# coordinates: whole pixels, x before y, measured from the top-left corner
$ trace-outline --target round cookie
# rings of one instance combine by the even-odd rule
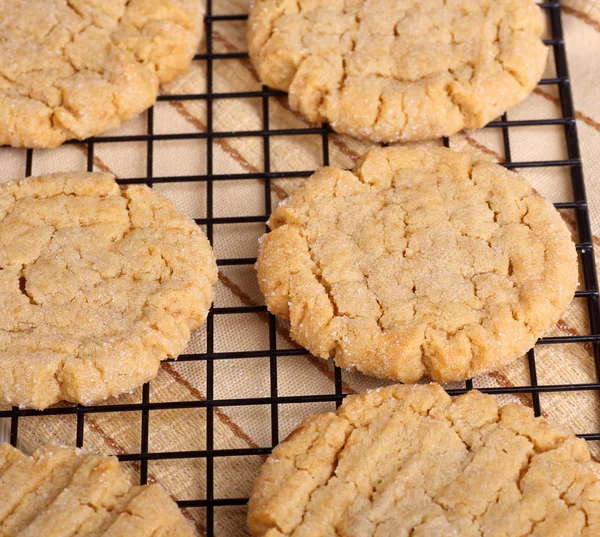
[[[202,33],[202,9],[200,0],[73,0],[0,0],[0,34],[3,43],[0,52],[0,143],[17,147],[55,147],[69,139],[82,139],[112,129],[150,107],[156,100],[159,83],[170,81],[186,69],[196,50]]]
[[[531,187],[514,173],[472,155],[443,148],[392,148],[371,149],[353,172],[330,167],[321,168],[273,212],[269,221],[272,231],[262,238],[257,263],[259,283],[270,312],[290,321],[292,338],[320,358],[334,357],[337,366],[409,383],[427,375],[438,381],[460,380],[494,370],[524,354],[560,317],[574,295],[578,277],[577,254],[568,229],[553,206],[532,191]]]
[[[414,537],[547,536],[551,535],[589,537],[596,535],[600,526],[600,465],[592,461],[585,441],[556,429],[543,418],[535,418],[529,408],[514,403],[499,408],[495,398],[476,391],[451,399],[439,385],[392,386],[348,397],[337,411],[310,417],[275,449],[261,469],[250,498],[248,521],[252,537],[314,537],[328,535],[342,537]]]
[[[411,141],[448,136],[464,128],[479,128],[526,98],[541,78],[546,62],[547,50],[541,39],[543,25],[541,11],[532,0],[478,0],[443,2],[436,0],[399,1],[395,0],[256,0],[250,12],[248,34],[250,56],[263,82],[273,88],[289,92],[290,106],[314,122],[329,122],[335,131],[380,142]]]
[[[192,219],[176,211],[169,201],[145,186],[130,186],[121,190],[110,174],[75,173],[33,177],[0,186],[0,302],[4,306],[0,321],[0,400],[17,405],[42,409],[61,400],[89,404],[132,390],[156,376],[161,359],[177,357],[189,343],[191,331],[203,324],[212,300],[217,274],[213,253],[205,236]]]

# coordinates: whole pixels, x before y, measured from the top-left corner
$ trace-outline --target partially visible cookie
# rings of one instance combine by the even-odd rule
[[[271,87],[289,92],[290,106],[314,122],[329,122],[335,131],[375,141],[413,141],[451,135],[464,128],[479,128],[528,96],[541,78],[548,52],[541,39],[543,23],[540,9],[532,0],[477,0],[442,2],[435,0],[398,1],[394,0],[256,0],[251,10],[248,25],[249,53],[262,81]]]
[[[427,375],[438,381],[460,380],[497,369],[524,354],[558,320],[574,295],[578,277],[577,254],[569,232],[554,206],[534,193],[524,180],[501,166],[444,148],[377,148],[366,154],[353,172],[329,167],[321,168],[272,213],[269,222],[272,231],[262,238],[257,263],[259,283],[270,312],[291,322],[291,337],[316,356],[334,359],[338,366],[409,383]]]
[[[30,458],[6,443],[0,446],[0,526],[0,534],[4,537],[62,537],[66,536],[91,537],[193,537],[193,531],[173,501],[158,484],[132,487],[115,457],[88,454],[76,449],[50,445],[40,448]]]
[[[250,498],[248,521],[252,537],[320,537],[326,535],[342,537],[467,537],[568,536],[593,537],[600,531],[600,464],[592,461],[585,441],[555,428],[543,418],[535,418],[529,408],[514,404],[499,408],[495,398],[476,391],[451,399],[439,385],[392,386],[348,397],[337,411],[310,417],[275,449],[261,469]]]
[[[61,400],[89,404],[132,390],[156,376],[161,359],[178,357],[189,341],[192,331],[203,323],[211,303],[217,276],[215,260],[208,240],[192,219],[178,212],[169,201],[145,186],[129,186],[121,190],[110,174],[75,173],[33,177],[0,186],[0,351],[0,400],[14,404],[42,409]]]
[[[108,1],[22,0],[0,0],[0,35],[2,42],[0,49],[0,143],[20,147],[54,147],[69,139],[83,139],[116,127],[151,106],[156,99],[159,83],[170,81],[186,69],[198,46],[202,31],[202,3],[198,0],[114,0]]]

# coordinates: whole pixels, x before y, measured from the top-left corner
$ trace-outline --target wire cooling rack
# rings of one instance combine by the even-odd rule
[[[18,443],[20,418],[35,416],[68,415],[76,417],[76,444],[83,447],[86,416],[103,413],[137,413],[141,423],[140,452],[119,454],[119,459],[138,464],[141,484],[148,481],[148,462],[162,460],[205,459],[205,497],[178,501],[181,508],[201,508],[206,511],[199,531],[210,537],[215,535],[215,508],[246,505],[246,497],[221,498],[215,493],[216,459],[226,462],[236,457],[267,455],[271,447],[220,449],[215,448],[215,409],[239,406],[262,406],[270,411],[270,443],[272,447],[280,441],[279,412],[284,405],[330,402],[338,405],[345,396],[341,370],[334,368],[334,392],[326,394],[280,396],[278,388],[278,362],[285,357],[307,355],[304,349],[278,348],[275,318],[269,314],[268,329],[268,348],[227,352],[215,352],[216,319],[222,316],[266,313],[265,306],[238,306],[234,307],[213,307],[208,316],[206,330],[206,352],[181,355],[180,361],[205,364],[206,380],[206,396],[203,400],[150,402],[150,383],[143,387],[141,403],[119,403],[90,406],[69,406],[39,411],[15,408],[0,412],[0,418],[10,419],[10,441],[14,446]],[[87,169],[93,171],[95,146],[108,143],[143,142],[146,146],[146,176],[120,180],[121,183],[145,183],[151,186],[175,179],[156,175],[153,171],[154,143],[166,140],[205,140],[207,163],[206,174],[175,178],[179,181],[201,182],[206,184],[206,217],[195,220],[205,228],[208,237],[212,242],[215,225],[265,223],[271,210],[271,192],[273,181],[284,178],[308,177],[311,170],[271,171],[271,140],[272,136],[312,135],[321,137],[321,163],[328,165],[331,131],[328,126],[281,130],[270,129],[269,99],[283,97],[283,93],[264,87],[260,90],[235,93],[218,93],[213,90],[213,69],[215,62],[248,58],[245,52],[213,52],[213,24],[246,20],[246,14],[213,15],[213,0],[208,0],[205,19],[207,42],[206,53],[197,55],[194,60],[206,63],[207,93],[161,96],[158,101],[205,101],[207,109],[206,132],[154,134],[154,110],[148,110],[147,133],[142,135],[97,137],[83,142],[87,149]],[[583,287],[576,296],[586,301],[590,335],[543,337],[528,355],[530,385],[483,388],[488,394],[529,394],[537,416],[541,414],[540,394],[547,392],[579,392],[600,390],[600,382],[552,385],[539,385],[536,369],[536,353],[541,345],[592,345],[596,379],[600,380],[600,324],[599,295],[592,240],[563,35],[559,2],[546,2],[539,5],[547,12],[552,36],[544,42],[553,49],[556,77],[542,80],[540,84],[557,88],[562,113],[560,118],[509,121],[506,116],[489,124],[488,128],[501,129],[506,168],[546,167],[565,166],[569,171],[574,196],[573,201],[555,203],[556,208],[574,210],[578,235],[577,249],[583,273]],[[206,416],[205,449],[156,453],[149,450],[150,418],[151,412],[167,409],[202,409]],[[270,385],[267,397],[220,399],[215,397],[215,364],[220,360],[255,359],[268,359]],[[511,128],[558,124],[564,129],[567,158],[562,160],[515,162],[511,157]],[[262,139],[264,171],[234,174],[214,174],[213,149],[216,140],[231,137],[253,137]],[[214,184],[233,180],[264,179],[264,213],[227,217],[215,217]],[[262,106],[262,130],[217,133],[213,128],[213,103],[220,99],[260,99]],[[255,258],[235,257],[217,259],[220,267],[254,264]],[[27,149],[24,174],[31,175],[36,151]],[[600,429],[579,435],[589,440],[600,440]],[[473,388],[473,381],[468,380],[463,387],[448,391],[457,394]]]

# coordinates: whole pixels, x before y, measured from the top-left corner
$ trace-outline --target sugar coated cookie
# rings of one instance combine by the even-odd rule
[[[511,537],[530,536],[593,537],[600,531],[600,465],[592,461],[585,441],[556,429],[543,418],[534,418],[530,409],[513,403],[499,408],[495,398],[476,391],[451,399],[439,385],[392,386],[348,397],[336,413],[321,414],[308,419],[275,449],[262,468],[254,486],[249,505],[249,529],[253,537],[321,537],[327,535],[342,537]]]
[[[521,177],[495,164],[443,148],[394,148],[371,149],[353,172],[330,167],[321,168],[274,211],[269,222],[272,231],[263,238],[257,262],[259,282],[270,312],[291,322],[291,337],[318,357],[334,357],[339,366],[406,382],[429,376],[438,381],[459,380],[494,370],[524,354],[560,317],[574,295],[578,280],[577,254],[569,232],[554,206],[537,195]]]
[[[112,129],[150,107],[156,99],[159,83],[170,81],[187,68],[198,46],[203,27],[201,2],[196,0],[0,0],[0,35],[2,39],[0,50],[0,143],[17,147],[55,147],[69,139],[82,139]]]
[[[1,444],[0,449],[0,523],[0,533],[4,537],[193,537],[194,533],[174,502],[158,484],[133,487],[120,467],[116,457],[88,454],[76,449],[51,445],[40,448],[30,458],[8,444]]]
[[[464,128],[479,128],[526,98],[540,80],[546,63],[547,51],[541,39],[543,25],[541,9],[530,0],[256,0],[250,12],[248,31],[250,56],[263,82],[273,88],[289,92],[290,106],[314,122],[329,122],[335,131],[375,141],[412,141],[451,135]]]
[[[156,376],[160,361],[181,354],[190,339],[190,333],[204,322],[211,303],[217,276],[214,257],[207,239],[192,219],[176,211],[169,201],[145,186],[130,186],[121,190],[110,174],[76,173],[33,177],[0,186],[0,299],[3,309],[0,319],[0,400],[17,405],[44,408],[60,400],[89,404],[133,389]]]

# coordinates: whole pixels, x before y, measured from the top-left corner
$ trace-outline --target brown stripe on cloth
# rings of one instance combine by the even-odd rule
[[[500,154],[488,147],[481,143],[477,141],[465,132],[465,131],[461,131],[459,134],[472,146],[484,153],[494,157],[500,164],[505,160]]]
[[[338,147],[342,153],[349,157],[355,162],[362,156],[350,148],[344,141],[338,137],[343,135],[338,133],[332,133],[334,134],[328,138],[332,143]],[[317,128],[319,125],[310,121],[297,111],[290,107],[288,97],[280,96],[275,98],[278,103],[285,109],[291,113],[300,121],[310,128]]]
[[[570,326],[562,319],[561,319],[557,322],[557,326],[562,330],[568,333],[572,336],[578,336],[580,335],[578,331],[574,328]],[[590,346],[591,348],[591,343],[587,342]]]
[[[497,371],[483,375],[489,377],[496,381],[501,387],[508,388],[512,388],[516,385],[512,383],[504,373]],[[513,395],[526,407],[533,408],[532,400],[531,402],[525,393],[514,393]]]
[[[242,51],[234,44],[225,38],[222,34],[217,31],[213,30],[212,37],[213,43],[217,43],[223,46],[228,53],[237,53],[248,52],[246,51]],[[256,80],[260,82],[259,76],[254,66],[249,58],[237,58],[236,61],[240,62],[245,68],[251,72]]]
[[[306,118],[290,107],[287,97],[277,97],[276,99],[279,104],[294,115],[299,120],[306,124],[309,127],[316,127],[317,125],[312,123]],[[330,138],[333,143],[345,154],[355,160],[357,160],[360,156],[350,148],[341,140],[335,136]],[[230,42],[222,35],[218,32],[213,31],[213,40],[218,42],[223,45],[227,52],[243,52]],[[257,72],[249,58],[241,58],[234,61],[238,61],[252,74],[256,81],[262,83]]]
[[[213,411],[224,424],[228,426],[235,436],[245,441],[251,448],[258,448],[259,446],[248,434],[243,431],[241,427],[232,420],[222,409],[213,406]],[[163,362],[161,365],[162,369],[168,372],[178,383],[186,388],[192,396],[198,400],[206,401],[206,397],[186,379],[177,371],[173,368],[172,364],[168,362]]]
[[[344,154],[349,157],[355,162],[362,156],[350,148],[344,141],[338,137],[343,135],[339,133],[333,133],[333,135],[329,137],[329,140]],[[278,103],[285,109],[291,113],[300,121],[310,128],[317,128],[319,125],[310,121],[297,111],[290,107],[288,97],[280,96],[275,98]]]
[[[249,173],[260,173],[260,171],[243,157],[237,150],[227,143],[225,139],[216,138],[212,140],[219,145],[230,157]],[[169,104],[188,122],[201,131],[206,132],[206,127],[201,120],[189,112],[182,103],[174,101],[169,101]],[[289,194],[281,186],[272,181],[271,184],[271,190],[281,199],[285,199]],[[259,183],[264,184],[264,179],[257,179]],[[163,93],[165,96],[169,93]]]
[[[579,111],[575,110],[575,118],[579,119],[585,123],[589,126],[600,132],[600,123],[594,120],[594,119]],[[560,100],[538,87],[532,91],[537,94],[554,103],[560,106]]]
[[[94,155],[93,162],[94,166],[103,172],[110,173],[115,176],[115,179],[119,177],[96,155]],[[81,144],[74,145],[87,157],[88,155],[88,149],[87,145]]]
[[[220,272],[219,275],[219,281],[241,300],[246,306],[254,306],[263,305],[257,303],[253,300],[238,286],[229,278]],[[326,376],[330,381],[335,382],[335,375],[326,364],[324,360],[308,354],[308,361],[317,368],[319,372]],[[290,337],[289,331],[276,324],[276,329],[277,333],[286,339],[290,344],[297,345]],[[342,386],[345,393],[354,393],[355,391],[346,383],[342,381]],[[268,322],[268,314],[260,312],[256,315],[264,322]]]
[[[596,31],[600,32],[600,22],[596,21],[586,14],[574,8],[567,6],[563,4],[561,7],[562,11],[568,14],[573,16],[587,24],[596,30]]]
[[[89,429],[89,430],[98,435],[109,448],[113,452],[119,455],[126,454],[126,450],[113,438],[88,414],[85,417],[85,422]],[[192,516],[187,509],[183,508],[181,511],[184,517],[193,524],[196,529],[202,536],[206,535],[206,527],[199,521]],[[147,478],[148,484],[159,483],[155,476],[148,470]],[[137,461],[131,463],[138,471],[140,468],[140,463]],[[176,502],[176,498],[171,495],[169,496]]]
[[[339,138],[339,135],[334,135],[330,138],[335,145],[339,148],[342,153],[349,157],[355,162],[362,156],[360,155],[353,150]],[[286,101],[287,103],[287,98]]]

